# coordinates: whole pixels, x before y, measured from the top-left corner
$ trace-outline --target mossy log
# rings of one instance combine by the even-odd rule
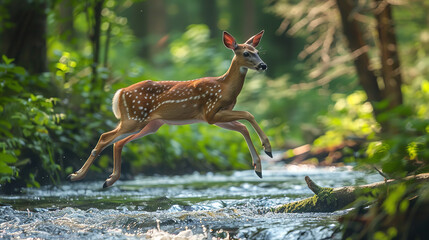
[[[429,181],[429,172],[428,173],[410,176],[400,180],[388,180],[365,185],[355,186],[348,186],[336,188],[330,188],[320,187],[307,176],[304,178],[310,190],[312,190],[315,194],[314,196],[301,200],[281,205],[271,208],[271,212],[282,213],[292,213],[315,212],[331,212],[342,209],[352,203],[360,196],[367,193],[372,189],[377,189],[399,181],[405,181],[412,180],[416,182]]]

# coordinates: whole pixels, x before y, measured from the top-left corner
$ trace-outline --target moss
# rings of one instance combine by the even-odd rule
[[[336,204],[337,199],[333,193],[333,188],[322,188],[322,190],[316,195],[312,197],[316,199],[316,202],[318,201],[320,201],[324,204],[330,205],[335,204]],[[315,202],[315,206],[316,204]]]
[[[271,209],[271,211],[275,212],[276,213],[291,213],[308,212],[312,210],[310,210],[313,205],[313,197],[311,198],[303,199],[303,200],[285,204]]]
[[[333,188],[322,188],[319,192],[312,197],[308,198],[298,201],[286,204],[272,208],[271,211],[277,213],[292,213],[315,212],[326,212],[335,211],[337,207],[337,198],[333,192]]]

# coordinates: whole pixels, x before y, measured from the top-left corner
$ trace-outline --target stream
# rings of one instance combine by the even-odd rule
[[[24,189],[20,195],[0,195],[0,239],[117,239],[209,239],[216,238],[251,239],[322,239],[331,237],[338,226],[337,219],[348,210],[329,213],[313,213],[297,214],[271,213],[268,208],[314,195],[307,187],[303,177],[307,175],[320,185],[326,187],[335,187],[369,183],[383,180],[379,175],[354,171],[346,167],[318,167],[281,165],[264,162],[263,179],[259,179],[253,171],[236,171],[225,173],[192,174],[180,176],[139,176],[132,180],[119,180],[110,188],[102,189],[104,179],[94,182],[83,182],[65,183],[60,186],[48,186]]]

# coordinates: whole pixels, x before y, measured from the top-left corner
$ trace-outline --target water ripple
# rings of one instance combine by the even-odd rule
[[[200,239],[212,236],[217,237],[232,236],[245,239],[318,239],[330,236],[337,225],[337,217],[343,215],[342,211],[326,214],[289,214],[271,213],[266,210],[270,207],[313,195],[306,187],[304,176],[308,175],[320,185],[329,187],[379,181],[381,177],[358,172],[354,172],[346,168],[304,168],[292,167],[266,169],[262,180],[256,177],[252,171],[236,171],[229,174],[217,174],[213,173],[201,174],[196,173],[183,176],[156,176],[148,177],[142,176],[130,181],[118,181],[113,187],[102,190],[102,182],[78,182],[55,187],[49,186],[25,189],[21,195],[0,195],[0,239],[34,238],[49,239],[132,239],[151,238],[163,236],[167,239],[180,235]]]

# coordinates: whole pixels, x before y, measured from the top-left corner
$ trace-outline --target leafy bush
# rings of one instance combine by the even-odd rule
[[[336,102],[330,109],[329,113],[319,117],[320,122],[325,126],[326,132],[314,141],[314,148],[327,147],[340,144],[348,137],[356,137],[365,139],[369,142],[363,150],[365,157],[358,159],[359,167],[375,166],[379,167],[393,178],[402,177],[411,173],[426,172],[429,161],[429,111],[426,106],[429,98],[429,84],[427,80],[423,80],[418,84],[408,85],[404,86],[403,90],[406,101],[404,105],[380,114],[378,121],[373,117],[371,105],[367,102],[366,97],[363,91],[358,91],[347,96],[341,95],[334,96]],[[387,118],[394,130],[393,134],[380,135],[380,128],[377,122],[386,120]]]
[[[207,76],[218,76],[226,72],[232,59],[233,55],[231,51],[223,47],[223,44],[218,40],[214,42],[210,38],[210,30],[206,25],[200,24],[196,24],[194,25],[190,25],[185,33],[179,38],[171,43],[169,48],[172,62],[174,67],[169,69],[168,75],[164,76],[165,79],[186,80]]]
[[[56,106],[57,111],[62,112],[64,116],[61,122],[62,130],[62,134],[54,137],[57,145],[62,151],[61,164],[63,168],[62,176],[69,174],[81,167],[83,163],[77,160],[86,158],[92,149],[96,144],[99,137],[102,133],[115,128],[116,122],[110,108],[112,99],[114,92],[109,90],[111,85],[101,89],[92,87],[92,76],[88,58],[77,53],[62,49],[63,46],[57,46],[56,53],[58,60],[54,65],[56,66],[55,75],[55,83],[58,90],[57,94],[61,99]],[[104,80],[108,79],[109,70],[104,68],[99,68],[99,74]],[[92,169],[99,172],[102,171],[98,163]]]
[[[382,140],[371,142],[366,151],[368,158],[363,159],[363,163],[376,164],[380,165],[383,171],[393,177],[402,177],[411,173],[418,173],[427,172],[429,163],[429,109],[426,108],[429,97],[429,82],[423,78],[411,85],[404,86],[403,90],[406,101],[403,106],[398,107],[386,113],[386,116],[382,116],[390,121],[395,131],[394,133],[386,136],[382,136]]]
[[[371,105],[367,100],[366,95],[363,91],[359,90],[349,95],[339,94],[332,95],[335,102],[336,103],[329,107],[328,113],[325,115],[320,115],[318,119],[320,123],[325,129],[325,133],[314,141],[313,144],[315,148],[322,148],[341,144],[345,139],[349,137],[366,138],[373,139],[380,130],[380,126],[374,118],[373,113],[373,109]]]
[[[3,55],[3,63],[0,64],[0,112],[1,116],[0,121],[0,184],[2,185],[18,178],[25,180],[27,186],[39,186],[39,182],[34,179],[39,179],[46,178],[52,182],[58,182],[60,166],[54,161],[54,156],[57,152],[55,145],[51,137],[52,133],[56,134],[60,134],[62,129],[58,124],[63,115],[54,112],[53,107],[57,99],[53,98],[46,98],[40,95],[35,95],[36,82],[43,83],[46,79],[40,81],[34,77],[28,75],[23,67],[16,66],[12,63],[14,59],[9,59]],[[31,168],[37,168],[39,171],[30,171]],[[44,78],[44,76],[40,76],[37,78]]]

